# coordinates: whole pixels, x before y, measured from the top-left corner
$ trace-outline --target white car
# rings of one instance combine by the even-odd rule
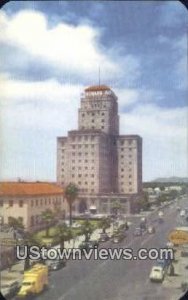
[[[165,273],[163,268],[159,266],[154,266],[154,268],[153,266],[149,277],[151,281],[156,281],[161,282],[165,279],[164,278]]]
[[[180,216],[183,217],[187,214],[186,213],[184,209],[183,208],[180,212]]]

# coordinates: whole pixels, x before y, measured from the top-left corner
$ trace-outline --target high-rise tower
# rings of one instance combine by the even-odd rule
[[[65,186],[71,182],[75,183],[79,189],[79,197],[76,210],[80,212],[94,204],[100,212],[110,211],[114,200],[120,199],[126,212],[129,208],[130,201],[133,203],[141,191],[142,173],[142,140],[138,135],[119,136],[119,123],[117,95],[107,86],[103,85],[87,87],[81,97],[81,106],[78,111],[78,130],[69,131],[67,137],[59,137],[57,148],[57,180],[60,185]]]

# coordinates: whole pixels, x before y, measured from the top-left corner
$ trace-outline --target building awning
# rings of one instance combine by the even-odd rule
[[[91,210],[96,210],[97,209],[96,206],[93,205],[88,208]]]

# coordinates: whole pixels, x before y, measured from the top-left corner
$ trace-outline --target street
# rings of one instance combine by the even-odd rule
[[[64,269],[50,274],[50,283],[49,290],[35,299],[78,300],[94,300],[98,299],[105,300],[133,300],[147,300],[151,299],[172,300],[178,299],[173,290],[165,288],[161,283],[151,283],[149,280],[149,274],[154,261],[148,260],[143,261],[139,260],[108,260],[104,261],[100,260],[97,261],[93,259],[87,261],[83,259],[82,261],[69,261]],[[142,236],[134,237],[133,234],[134,229],[139,221],[139,218],[131,218],[130,220],[132,224],[127,232],[127,238],[121,243],[117,245],[114,245],[110,242],[105,243],[102,247],[122,247],[133,248],[135,253],[140,248],[165,248],[168,233],[177,225],[178,220],[176,206],[164,208],[164,223],[160,224],[156,223],[157,216],[157,212],[152,213],[148,218],[148,222],[155,224],[156,229],[156,233],[150,235],[147,233]],[[179,291],[179,296],[181,295],[181,291]]]

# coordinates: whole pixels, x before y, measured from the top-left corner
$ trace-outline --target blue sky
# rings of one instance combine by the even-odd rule
[[[80,100],[80,94],[86,86],[98,83],[98,69],[100,65],[102,83],[110,85],[119,98],[120,129],[121,134],[140,134],[143,138],[143,170],[144,180],[149,180],[163,176],[188,176],[187,145],[188,132],[187,127],[188,120],[187,99],[187,38],[186,34],[187,22],[187,10],[179,1],[48,1],[44,2],[36,1],[13,1],[3,6],[0,12],[0,83],[2,92],[0,101],[2,134],[0,160],[1,167],[0,171],[1,179],[14,179],[20,177],[29,180],[56,180],[56,136],[66,135],[68,130],[77,128],[77,111]]]

